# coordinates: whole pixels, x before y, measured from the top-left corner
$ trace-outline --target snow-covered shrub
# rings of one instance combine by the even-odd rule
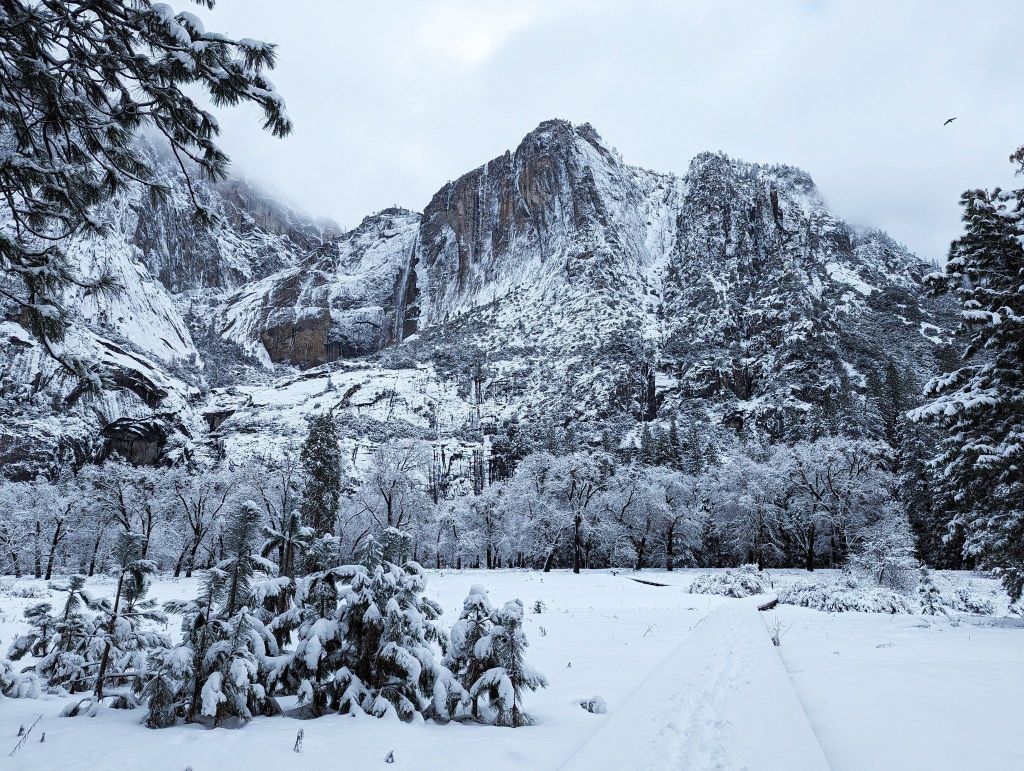
[[[41,694],[40,682],[34,672],[16,673],[8,661],[0,659],[0,694],[9,698],[38,698]]]
[[[490,666],[488,660],[477,655],[477,644],[492,630],[494,609],[491,604],[486,589],[479,585],[473,585],[463,604],[463,609],[458,620],[453,624],[450,634],[450,645],[443,663],[458,679],[467,692],[485,671]],[[478,703],[472,699],[471,711],[473,719],[478,717]]]
[[[692,582],[689,590],[691,594],[713,594],[739,598],[765,593],[769,588],[769,583],[765,575],[757,570],[756,565],[745,565],[736,570],[727,570],[723,572],[698,575]]]
[[[472,686],[470,697],[475,700],[485,697],[488,711],[493,712],[498,726],[518,727],[531,724],[533,719],[522,709],[522,694],[524,690],[532,691],[548,685],[545,677],[525,664],[525,648],[529,645],[522,629],[523,617],[523,605],[519,599],[507,603],[493,615],[494,626],[476,645],[475,655],[490,661],[491,665]]]
[[[330,709],[343,713],[365,713],[380,717],[391,715],[408,721],[417,717],[450,718],[450,705],[464,702],[464,691],[452,673],[437,660],[433,645],[447,646],[447,637],[436,622],[442,613],[438,605],[424,596],[426,578],[423,569],[413,561],[400,567],[385,560],[369,570],[365,565],[347,565],[313,574],[302,581],[288,623],[296,626],[298,638],[294,652],[283,657],[282,676],[288,685],[297,687],[299,702],[317,716]]]
[[[990,599],[974,592],[968,587],[960,586],[955,589],[945,598],[948,605],[956,611],[978,615],[995,615],[995,603]]]
[[[880,586],[903,592],[913,589],[916,583],[916,573],[919,563],[915,555],[914,540],[906,514],[900,510],[887,511],[879,521],[862,532],[858,549],[850,559],[850,567],[865,575]]]
[[[921,611],[924,615],[937,615],[946,613],[942,596],[932,578],[931,573],[926,567],[922,566],[919,572],[919,580],[917,590]]]
[[[839,581],[822,580],[816,581],[803,581],[781,589],[778,593],[779,603],[799,606],[827,612],[862,612],[895,614],[900,613],[914,613],[914,608],[905,596],[885,587],[863,585],[850,575]]]
[[[595,695],[588,699],[583,699],[578,702],[583,709],[594,714],[605,714],[608,710],[605,700],[600,695]]]
[[[48,596],[48,592],[41,587],[29,585],[19,585],[12,581],[0,582],[0,596],[23,599],[44,599]]]
[[[350,652],[347,665],[337,672],[336,679],[340,693],[337,709],[341,712],[364,712],[379,717],[394,715],[408,721],[417,716],[447,718],[453,691],[460,692],[461,688],[451,673],[437,661],[431,644],[443,644],[447,642],[436,621],[441,616],[441,609],[424,595],[426,577],[419,563],[409,562],[402,567],[386,562],[369,573],[357,573],[348,588],[338,616]]]

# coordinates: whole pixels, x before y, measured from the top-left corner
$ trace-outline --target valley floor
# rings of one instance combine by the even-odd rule
[[[543,613],[527,612],[528,661],[548,677],[550,687],[526,698],[537,725],[519,729],[453,724],[406,725],[395,721],[333,716],[302,722],[285,717],[258,718],[240,730],[187,726],[154,731],[141,726],[142,712],[107,710],[95,717],[59,718],[67,698],[0,700],[0,769],[204,769],[367,768],[421,769],[690,768],[1007,768],[1019,764],[1019,697],[1024,691],[1024,631],[1008,619],[951,621],[860,613],[830,614],[788,606],[760,614],[754,601],[686,593],[696,571],[592,572],[577,576],[561,571],[430,571],[427,593],[445,608],[444,624],[449,627],[472,583],[484,584],[496,604],[519,596],[530,612],[538,599],[544,603]],[[22,609],[49,596],[43,581],[2,579],[0,583],[0,648],[22,629]],[[162,600],[193,595],[196,580],[158,579],[150,595]],[[29,725],[42,715],[28,742],[10,759],[19,725]],[[590,714],[577,703],[597,694],[607,702],[608,714]],[[781,649],[772,647],[767,628],[778,618],[784,630]],[[775,582],[790,581],[807,574],[779,570]],[[305,731],[301,755],[292,751],[298,729]],[[970,576],[971,582],[991,591],[994,582]],[[945,581],[963,582],[969,577],[944,574]],[[665,585],[655,586],[634,581],[634,576]],[[385,766],[387,753],[394,752],[394,765]],[[168,631],[177,634],[177,619],[172,619]]]

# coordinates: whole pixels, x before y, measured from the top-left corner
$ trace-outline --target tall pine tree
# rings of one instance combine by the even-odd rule
[[[342,487],[342,457],[335,425],[332,413],[324,413],[311,417],[308,436],[302,448],[300,458],[305,478],[305,490],[301,510],[302,522],[311,527],[318,536],[333,533]]]
[[[925,391],[934,401],[911,412],[912,419],[935,423],[946,429],[940,453],[934,462],[955,513],[950,527],[963,529],[965,553],[976,557],[982,565],[1001,569],[1006,588],[1015,600],[1024,588],[1024,346],[1024,189],[1012,192],[971,190],[962,195],[966,233],[952,244],[945,271],[927,278],[941,292],[955,292],[963,306],[961,330],[968,340],[960,367],[933,380]]]

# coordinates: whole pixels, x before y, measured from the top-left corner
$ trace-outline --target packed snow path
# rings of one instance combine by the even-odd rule
[[[811,771],[830,768],[757,609],[764,597],[725,602],[706,616],[663,664],[659,667],[603,722],[590,739],[561,766],[568,771],[604,768],[659,769],[729,769]]]

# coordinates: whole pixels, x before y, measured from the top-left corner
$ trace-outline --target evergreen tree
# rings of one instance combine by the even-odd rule
[[[496,723],[501,726],[518,727],[531,724],[533,719],[523,710],[523,691],[528,690],[533,691],[548,685],[544,676],[531,669],[525,662],[525,649],[529,646],[522,628],[523,618],[523,605],[519,599],[507,603],[493,615],[493,627],[478,643],[475,649],[475,655],[488,661],[490,666],[475,682],[470,691],[470,698],[475,700],[482,696],[486,697],[488,708],[494,712]]]
[[[917,589],[920,606],[924,615],[933,615],[945,614],[945,610],[942,604],[942,600],[941,595],[932,578],[931,573],[926,567],[922,566],[919,572],[919,580]]]
[[[297,567],[302,561],[306,552],[312,544],[314,533],[312,529],[303,525],[298,511],[294,511],[285,517],[281,529],[276,529],[267,525],[262,526],[263,544],[259,553],[265,558],[275,550],[278,554],[278,570],[282,578],[287,580],[279,582],[271,596],[265,598],[264,604],[267,611],[275,617],[287,612],[291,605],[295,589],[294,579]],[[285,645],[289,639],[287,629],[274,630],[279,647]]]
[[[401,567],[386,562],[370,571],[356,571],[348,585],[338,612],[339,622],[348,647],[345,666],[336,673],[335,682],[339,693],[336,706],[341,713],[360,711],[380,717],[391,713],[407,721],[418,715],[443,719],[450,717],[449,704],[461,695],[461,688],[452,674],[436,660],[431,644],[447,646],[447,639],[436,623],[441,614],[440,606],[423,596],[426,575],[417,563],[411,562]]]
[[[246,501],[228,518],[223,539],[225,558],[206,573],[197,599],[184,603],[165,603],[165,609],[183,615],[181,645],[162,664],[170,663],[161,688],[179,682],[178,693],[186,718],[193,721],[209,717],[215,727],[231,716],[246,721],[256,714],[275,715],[281,711],[272,695],[280,672],[274,658],[280,653],[273,633],[250,608],[258,607],[266,592],[255,580],[256,570],[274,572],[274,565],[257,554],[261,520],[260,509],[251,501]],[[160,694],[159,702],[150,705],[149,724],[155,727],[166,725],[165,694]]]
[[[423,596],[426,581],[421,567],[411,562],[402,567],[379,560],[380,548],[368,548],[366,561],[374,566],[348,565],[312,574],[303,581],[293,616],[297,621],[297,644],[285,668],[284,677],[297,688],[300,704],[315,716],[334,709],[343,713],[361,712],[380,717],[391,713],[409,721],[417,715],[444,720],[450,716],[451,705],[463,701],[465,695],[453,675],[438,662],[431,646],[448,642],[436,622],[441,608]]]
[[[648,465],[655,465],[657,462],[657,449],[655,445],[655,438],[653,435],[650,424],[644,422],[639,441],[639,445],[637,459],[641,464]]]
[[[145,600],[151,574],[156,571],[155,563],[141,558],[143,547],[143,536],[121,531],[111,551],[118,573],[114,598],[110,601],[103,600],[89,604],[101,612],[102,620],[96,639],[103,644],[94,689],[96,700],[104,698],[108,670],[114,660],[113,676],[116,680],[125,671],[141,672],[145,670],[146,649],[157,646],[168,647],[171,642],[161,635],[151,635],[139,629],[140,622],[144,620],[166,622],[165,616],[155,609],[155,602]],[[141,679],[136,679],[137,686],[141,687]]]
[[[669,427],[666,439],[666,457],[665,464],[676,470],[683,470],[686,464],[684,458],[682,445],[678,427],[678,423],[675,414],[670,419]]]
[[[309,433],[300,453],[300,461],[304,470],[305,488],[301,509],[302,521],[310,526],[317,535],[333,534],[342,488],[342,457],[333,415],[329,412],[313,416],[309,422]]]
[[[42,691],[38,677],[32,672],[26,672],[16,673],[8,661],[0,659],[0,695],[9,698],[40,698]]]
[[[443,663],[459,680],[467,693],[489,667],[489,659],[477,655],[477,644],[489,634],[493,626],[494,609],[491,604],[486,589],[479,585],[473,585],[464,601],[463,608],[458,620],[453,624],[450,635],[450,645]],[[476,698],[472,702],[472,717],[478,717],[478,704]]]
[[[151,728],[166,728],[175,724],[179,716],[179,698],[190,668],[190,662],[187,649],[180,647],[158,651],[151,655],[150,664],[152,673],[142,691],[141,696],[148,708],[145,724]]]
[[[962,305],[962,331],[968,338],[962,366],[933,380],[926,389],[934,401],[912,412],[912,418],[938,424],[946,430],[939,455],[934,462],[954,514],[951,526],[964,531],[964,553],[977,557],[983,566],[1001,569],[1006,588],[1014,600],[1024,592],[1024,483],[1024,441],[1024,298],[1024,190],[1008,193],[997,189],[991,192],[975,190],[962,195],[966,233],[952,244],[945,271],[927,278],[940,291],[955,291]]]
[[[30,628],[28,632],[15,638],[8,649],[7,656],[16,662],[27,654],[38,659],[33,669],[38,678],[51,687],[74,693],[87,690],[90,684],[89,659],[91,639],[96,626],[96,616],[86,611],[89,598],[84,589],[85,581],[84,576],[72,576],[66,586],[50,585],[52,589],[66,593],[60,612],[53,614],[50,603],[42,603],[27,607],[23,615]]]

